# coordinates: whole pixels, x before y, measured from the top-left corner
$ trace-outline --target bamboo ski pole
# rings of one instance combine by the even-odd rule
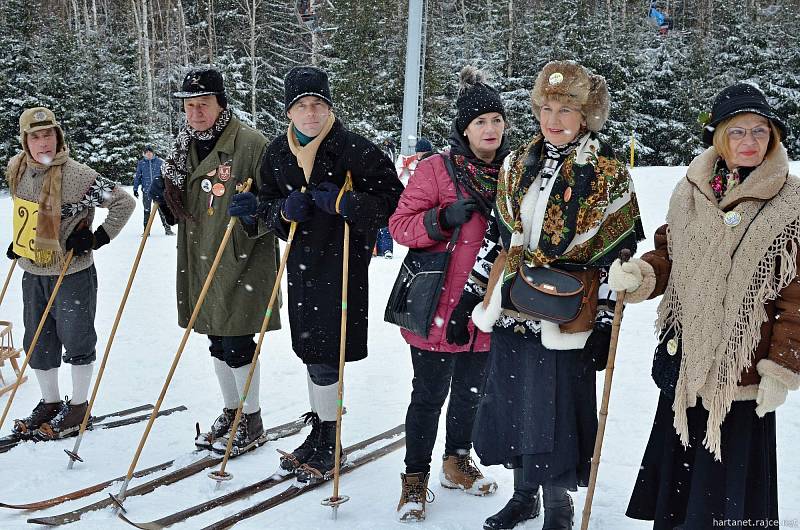
[[[25,358],[17,376],[17,380],[8,399],[0,421],[0,429],[1,429],[7,416],[18,389],[22,382],[24,374],[48,316],[60,288],[69,266],[73,258],[74,253],[71,249],[66,256],[60,274],[57,279],[55,286],[41,317],[39,324],[30,345],[26,350]]]
[[[215,257],[205,281],[174,358],[156,403],[153,409],[119,492],[116,496],[109,494],[116,504],[115,512],[124,509],[123,505],[129,483],[135,471],[137,463],[161,406],[195,322],[211,284],[235,225],[237,218],[231,217]],[[244,185],[239,191],[244,192],[249,190],[252,180],[248,178]]]
[[[333,495],[320,502],[324,505],[332,507],[332,518],[336,520],[339,506],[349,500],[349,496],[339,494],[341,455],[341,440],[343,404],[345,359],[346,355],[347,305],[348,295],[350,232],[349,225],[345,219],[344,224],[344,236],[342,266],[341,322],[340,327],[340,345],[338,375],[338,390],[334,471],[333,486]],[[351,172],[348,171],[345,186],[346,191],[352,190]]]
[[[582,517],[581,530],[588,530],[590,515],[597,478],[605,430],[608,414],[608,406],[613,378],[616,353],[624,307],[625,291],[617,291],[617,297],[614,314],[609,352],[605,373],[604,387],[603,391],[598,430],[595,441],[594,451],[591,463],[590,477]],[[632,253],[627,249],[623,249],[620,253],[620,259],[623,263],[629,261]]]
[[[69,456],[68,469],[73,469],[76,460],[82,462],[84,460],[77,454],[85,432],[87,428],[92,409],[103,377],[113,341],[137,271],[146,242],[148,238],[159,207],[158,203],[154,202],[129,276],[128,282],[117,312],[106,346],[95,381],[90,399],[76,440],[72,451],[64,449],[65,453]]]
[[[11,263],[6,279],[2,288],[2,292],[0,292],[0,305],[1,305],[6,293],[16,265],[18,259],[14,259]]]
[[[217,481],[217,488],[224,481],[232,479],[232,474],[225,471],[232,450],[234,435],[237,429],[243,413],[243,407],[248,394],[265,335],[273,312],[273,308],[279,292],[282,279],[297,227],[297,222],[291,222],[286,244],[279,266],[264,318],[260,329],[259,336],[252,360],[251,365],[234,419],[230,429],[226,451],[219,470],[210,472],[208,476]],[[301,193],[305,193],[306,187],[301,187]]]

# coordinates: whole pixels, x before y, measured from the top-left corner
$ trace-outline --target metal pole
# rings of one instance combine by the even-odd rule
[[[409,155],[413,153],[417,135],[418,125],[420,82],[420,61],[422,49],[422,38],[423,0],[409,0],[407,41],[404,92],[402,128],[400,149],[403,155]]]

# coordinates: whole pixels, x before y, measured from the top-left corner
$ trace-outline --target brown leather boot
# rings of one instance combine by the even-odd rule
[[[460,489],[472,495],[481,496],[488,495],[495,492],[497,488],[497,483],[490,477],[485,477],[476,466],[468,453],[463,455],[444,455],[442,468],[440,474],[440,482],[443,487],[451,489]]]
[[[78,433],[88,407],[88,401],[77,405],[70,402],[62,402],[62,405],[57,415],[49,421],[42,424],[34,434],[35,438],[42,441],[47,441],[67,437]]]
[[[425,520],[426,502],[434,502],[433,493],[427,489],[427,485],[430,473],[415,473],[401,474],[401,482],[402,488],[401,497],[397,509],[398,519],[402,522],[417,522]],[[427,497],[430,492],[431,498],[429,501]]]
[[[42,424],[51,420],[58,414],[65,402],[61,401],[53,403],[46,403],[42,399],[36,406],[28,417],[21,419],[14,420],[13,432],[18,436],[23,437],[31,437],[34,433]]]

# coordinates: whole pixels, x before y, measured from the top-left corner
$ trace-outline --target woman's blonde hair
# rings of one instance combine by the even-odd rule
[[[729,148],[727,132],[731,125],[733,120],[737,115],[725,120],[716,126],[713,137],[713,146],[717,152],[724,160],[729,161],[733,154]],[[764,118],[768,122],[771,132],[769,143],[765,154],[765,158],[771,155],[777,148],[778,144],[780,144],[781,132],[771,120]]]

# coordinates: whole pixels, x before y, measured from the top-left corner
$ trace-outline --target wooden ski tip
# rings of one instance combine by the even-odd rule
[[[342,495],[334,497],[332,496],[322,500],[321,503],[324,506],[329,506],[334,508],[334,509],[341,505],[350,500],[350,497],[345,495]]]
[[[116,514],[121,520],[125,522],[131,526],[144,530],[160,530],[166,527],[155,523],[138,523],[134,522],[129,519],[121,513]]]
[[[83,463],[84,461],[78,454],[72,451],[65,449],[64,448],[64,452],[69,456],[72,461],[77,461]]]
[[[121,501],[113,494],[110,493],[108,494],[110,498],[116,506],[121,512],[122,513],[127,513],[127,511],[124,507]]]
[[[221,472],[218,470],[209,473],[208,476],[212,479],[218,482],[222,482],[231,480],[234,476],[230,473],[226,472]]]

